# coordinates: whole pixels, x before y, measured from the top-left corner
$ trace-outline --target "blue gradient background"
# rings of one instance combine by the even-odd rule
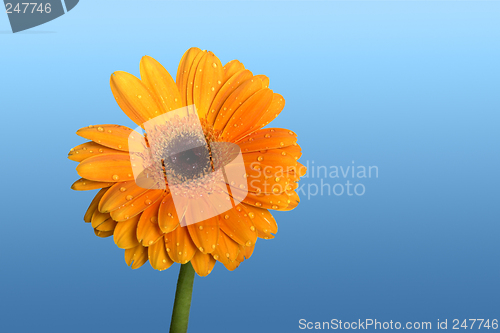
[[[432,321],[448,319],[449,331],[452,318],[500,318],[500,273],[499,212],[500,156],[500,2],[191,2],[82,0],[68,15],[23,33],[11,35],[6,14],[0,14],[0,90],[3,125],[0,133],[2,158],[0,261],[0,332],[167,332],[179,266],[158,273],[148,265],[131,271],[111,238],[98,239],[82,217],[94,193],[71,191],[69,187],[76,178],[76,163],[65,159],[70,148],[85,141],[74,134],[77,129],[90,124],[114,123],[133,126],[116,104],[109,88],[109,75],[119,69],[138,75],[140,58],[147,54],[159,60],[175,76],[177,65],[185,49],[194,46],[214,51],[224,63],[237,57],[253,72],[269,75],[272,89],[286,97],[286,109],[272,125],[296,130],[303,153],[302,161],[326,166],[377,165],[380,177],[361,181],[367,188],[364,196],[318,196],[304,199],[294,212],[275,214],[280,229],[273,241],[259,240],[253,257],[231,273],[219,264],[207,278],[196,278],[189,332],[299,332],[299,318],[314,321],[373,319],[381,321]],[[305,178],[304,184],[319,183],[317,178]],[[329,179],[329,184],[345,183],[346,179]]]

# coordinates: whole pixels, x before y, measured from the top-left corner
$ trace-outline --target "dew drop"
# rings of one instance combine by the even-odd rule
[[[153,240],[150,240],[149,243],[149,245],[152,245],[153,244]]]
[[[157,218],[158,217],[154,216],[150,218],[150,220],[152,223],[156,223],[157,222]]]
[[[128,195],[127,197],[126,195],[126,200],[130,201],[131,199],[132,201],[133,197],[132,195]]]
[[[146,199],[144,203],[147,205],[149,205],[153,202],[149,199],[147,199],[147,201]]]
[[[272,208],[273,209],[278,209],[278,206],[277,205],[273,205]]]
[[[252,242],[251,241],[247,241],[245,245],[247,246],[251,246]]]
[[[213,68],[217,68],[217,64],[215,62],[212,64]]]
[[[248,214],[250,218],[254,218],[254,216],[255,216],[253,212],[249,212],[249,214]]]
[[[254,204],[258,207],[261,207],[263,205],[259,202],[257,202]]]
[[[103,127],[99,127],[96,129],[100,132],[103,132],[104,130],[104,128]]]
[[[267,134],[266,133],[265,138],[269,138],[272,136],[269,134]]]
[[[229,215],[225,215],[224,217],[226,220],[229,219]]]
[[[286,156],[286,152],[284,150],[282,153],[283,156]]]
[[[200,246],[198,249],[202,252],[204,251],[203,247]]]
[[[262,156],[258,156],[257,159],[259,161],[263,161],[264,158]]]
[[[113,175],[112,178],[114,180],[118,180],[119,178],[119,176],[117,175]]]

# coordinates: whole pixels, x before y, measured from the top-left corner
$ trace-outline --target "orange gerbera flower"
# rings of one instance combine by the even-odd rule
[[[153,178],[154,186],[142,186],[133,167],[130,139],[136,131],[120,125],[92,125],[78,130],[76,134],[90,141],[71,149],[68,158],[80,163],[76,169],[81,178],[72,185],[73,190],[89,190],[100,189],[92,201],[84,217],[85,222],[90,222],[96,235],[100,237],[113,236],[117,246],[125,250],[125,262],[135,270],[149,260],[154,269],[165,270],[175,262],[184,264],[190,261],[198,275],[207,276],[218,260],[229,270],[233,270],[244,260],[252,255],[257,238],[271,239],[277,231],[277,225],[269,210],[292,210],[300,202],[296,191],[299,179],[305,174],[305,168],[297,161],[302,154],[294,132],[278,128],[264,128],[283,110],[285,103],[283,97],[269,89],[269,79],[263,75],[254,75],[237,60],[231,61],[224,66],[212,52],[191,48],[185,53],[180,62],[175,82],[160,63],[148,56],[143,57],[140,63],[141,80],[126,72],[115,72],[111,77],[111,89],[119,106],[131,120],[147,131],[142,138],[148,147],[153,139],[145,124],[156,117],[190,106],[195,107],[208,152],[205,160],[200,157],[204,152],[192,151],[161,160],[161,177]],[[213,170],[214,144],[222,142],[234,143],[239,147],[243,161],[245,184],[236,184],[225,177],[231,198],[232,208],[203,220],[185,224],[186,214],[179,212],[168,176],[169,171],[178,179],[189,181],[195,180]],[[191,128],[177,120],[177,125],[155,127],[156,139],[164,142],[163,134],[172,142],[182,145],[191,140],[199,140],[199,134],[189,132]],[[240,200],[233,200],[238,188],[246,190]],[[196,190],[198,183],[194,182],[190,186]],[[206,183],[198,185],[206,189]]]

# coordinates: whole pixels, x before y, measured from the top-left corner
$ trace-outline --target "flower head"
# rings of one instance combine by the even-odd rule
[[[71,149],[68,158],[78,162],[77,172],[82,177],[71,186],[75,190],[98,190],[83,219],[90,223],[98,237],[113,237],[116,245],[125,250],[125,261],[134,268],[142,266],[148,259],[154,269],[165,270],[175,262],[184,264],[190,261],[199,276],[207,276],[212,270],[217,260],[232,271],[252,255],[257,238],[271,239],[277,231],[277,224],[269,210],[292,210],[300,202],[296,191],[299,179],[305,174],[305,167],[297,161],[302,154],[293,131],[277,128],[265,128],[283,109],[285,103],[283,97],[269,89],[269,79],[263,75],[254,75],[237,60],[231,61],[224,66],[212,52],[191,48],[185,53],[180,62],[175,82],[165,69],[153,58],[146,56],[140,62],[141,79],[124,72],[115,72],[111,77],[111,89],[119,107],[139,126],[136,130],[117,125],[92,125],[78,130],[77,134],[91,141]]]

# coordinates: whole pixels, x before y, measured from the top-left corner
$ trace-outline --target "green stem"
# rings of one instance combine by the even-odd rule
[[[185,333],[187,332],[189,317],[192,294],[194,278],[195,272],[190,262],[181,265],[177,284],[177,288],[174,303],[170,328],[170,333]]]

